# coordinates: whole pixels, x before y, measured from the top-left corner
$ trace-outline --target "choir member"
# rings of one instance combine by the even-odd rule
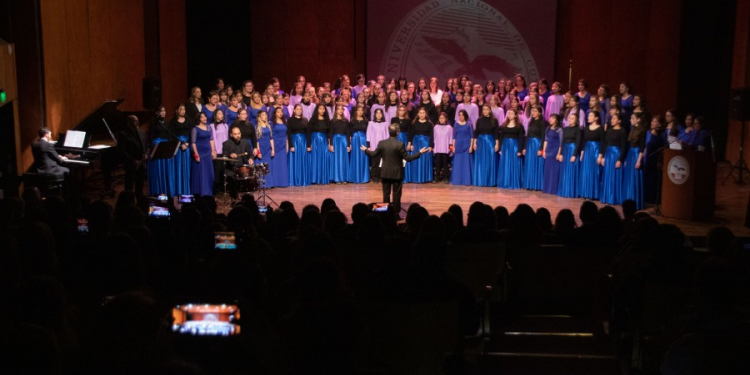
[[[242,97],[242,101],[244,105],[245,108],[249,107],[251,102],[252,102],[252,94],[254,91],[254,85],[252,81],[251,80],[247,80],[243,82],[242,91],[241,89]]]
[[[156,159],[150,158],[147,169],[148,173],[148,190],[150,196],[156,196],[160,194],[166,194],[170,196],[174,196],[175,187],[173,177],[175,173],[174,166],[174,159]],[[164,106],[159,106],[156,111],[156,115],[149,127],[149,137],[152,148],[152,158],[157,145],[164,142],[175,140],[165,120],[166,112]]]
[[[633,97],[633,113],[644,113],[643,119],[649,119],[651,118],[649,110],[648,111],[646,100],[644,96],[640,94],[634,94]],[[645,127],[645,123],[641,125]]]
[[[479,113],[479,109],[476,104],[472,103],[472,96],[468,93],[464,93],[463,97],[462,95],[463,102],[456,107],[456,114],[461,110],[465,110],[469,115],[468,121],[474,126],[478,125]],[[457,121],[458,119],[457,117],[453,120]],[[494,183],[490,185],[494,187]]]
[[[229,128],[224,121],[224,112],[219,106],[212,115],[212,119],[209,126],[213,134],[213,138],[215,149],[217,155],[223,156],[223,144],[229,137]],[[223,161],[217,160],[213,160],[214,168],[214,179],[215,183],[220,183],[223,179],[224,167],[225,165]]]
[[[380,108],[376,108],[374,112],[372,120],[368,123],[366,137],[369,149],[377,149],[378,142],[389,138],[389,130],[388,132],[389,123],[385,121],[384,109]],[[380,182],[380,163],[382,158],[378,156],[371,159],[371,178],[373,183],[377,183]]]
[[[315,111],[316,105],[312,100],[312,95],[308,90],[303,95],[302,101],[300,103],[302,110],[302,116],[309,121],[311,120]]]
[[[453,127],[453,145],[454,153],[451,177],[451,184],[456,185],[472,185],[472,174],[473,166],[471,155],[473,151],[472,145],[474,132],[470,123],[468,123],[468,114],[464,109],[458,112],[458,118]]]
[[[425,90],[421,92],[420,97],[421,99],[417,107],[417,111],[420,108],[424,108],[427,114],[428,118],[433,124],[437,122],[438,113],[436,107],[436,106],[433,102],[431,97],[429,91]]]
[[[434,146],[433,129],[434,125],[429,118],[426,109],[423,107],[418,110],[416,119],[412,123],[411,130],[408,141],[407,150],[413,153],[419,153],[421,149],[426,148],[428,153],[432,153]],[[433,173],[433,159],[432,155],[424,155],[412,163],[410,170],[410,182],[417,183],[421,183],[432,182],[434,178]]]
[[[664,119],[666,124],[664,127],[664,136],[671,148],[675,144],[679,145],[678,140],[683,138],[685,132],[685,128],[677,122],[677,118],[675,110],[669,109],[665,112]]]
[[[633,112],[633,98],[630,87],[628,83],[622,82],[619,87],[620,97],[620,101],[622,117],[621,125],[626,132],[630,130],[630,117]]]
[[[549,194],[557,194],[559,182],[559,177],[562,158],[562,150],[563,132],[559,114],[553,113],[549,118],[549,125],[546,130],[545,134],[544,149],[543,153],[545,158],[544,167],[544,177],[542,191]]]
[[[474,166],[471,185],[489,187],[497,185],[497,153],[500,149],[498,137],[499,124],[492,114],[488,105],[483,111],[481,116],[474,127],[474,134],[472,140],[472,147],[474,151]],[[459,113],[467,110],[459,109]]]
[[[377,109],[381,109],[384,115],[385,116],[386,95],[382,90],[377,95],[375,102],[371,106],[370,112],[371,110],[370,117],[369,117],[371,121],[375,119],[374,114]],[[390,120],[386,122],[386,125],[390,124]],[[385,117],[384,116],[383,120],[385,121]]]
[[[450,169],[450,155],[453,148],[452,146],[453,140],[453,128],[448,123],[448,117],[446,113],[441,113],[438,118],[438,122],[434,126],[433,132],[435,160],[435,177],[434,182],[440,182],[449,183],[450,179],[449,171]]]
[[[292,106],[292,108],[301,102],[303,97],[304,89],[304,85],[299,82],[295,83],[295,84],[290,96],[290,106]]]
[[[563,129],[562,162],[558,190],[557,195],[564,197],[576,197],[577,193],[576,189],[578,181],[579,163],[579,150],[581,142],[581,127],[578,125],[579,121],[577,112],[573,112],[569,115],[568,122],[569,126]]]
[[[223,89],[219,91],[219,104],[223,107],[225,107],[229,105],[229,97],[228,93],[226,89]]]
[[[345,111],[344,106],[337,104],[329,131],[329,151],[332,153],[330,167],[331,165],[330,177],[331,181],[338,184],[344,184],[347,180],[347,173],[349,169],[349,154],[351,151],[351,141],[350,124],[344,115]]]
[[[330,170],[329,163],[330,159],[329,150],[329,136],[330,122],[325,105],[321,103],[316,106],[314,113],[308,124],[308,152],[310,152],[311,164],[311,182],[314,184],[330,184]]]
[[[206,114],[207,119],[207,123],[209,124],[213,123],[213,118],[214,112],[218,109],[223,109],[223,106],[219,102],[219,97],[218,92],[214,91],[209,93],[209,101],[204,105],[202,109],[202,113]]]
[[[583,133],[583,139],[584,145],[580,155],[581,167],[578,188],[578,197],[589,199],[599,199],[600,190],[601,162],[604,156],[601,151],[605,138],[605,134],[604,129],[601,123],[601,116],[599,111],[591,111],[588,116],[587,120],[588,124]],[[596,100],[598,105],[598,99],[594,97],[590,100]]]
[[[199,114],[199,123],[191,130],[191,143],[193,154],[193,161],[191,171],[191,183],[192,193],[196,195],[213,196],[214,173],[212,161],[216,156],[213,134],[208,124],[208,120],[204,111]]]
[[[351,147],[349,167],[347,175],[347,181],[354,183],[364,183],[369,182],[370,178],[369,167],[369,159],[360,148],[362,146],[367,146],[367,140],[366,136],[368,121],[364,114],[368,113],[363,105],[357,105],[354,110],[354,115],[351,124]]]
[[[549,89],[549,85],[548,81],[544,78],[540,78],[538,82],[539,91],[538,92],[541,99],[541,103],[544,105],[548,102],[548,98],[552,95],[552,91]]]
[[[358,95],[356,101],[355,109],[357,105],[358,106],[362,106],[364,111],[364,115],[365,119],[369,121],[370,115],[370,108],[368,104],[369,89],[365,87],[365,90]]]
[[[271,125],[267,113],[264,111],[258,112],[256,131],[256,136],[258,140],[256,146],[258,152],[256,156],[259,160],[255,162],[269,165],[269,172],[271,162],[275,155],[275,150],[274,143],[272,139],[273,134]]]
[[[406,113],[409,119],[413,119],[416,118],[417,110],[417,105],[416,107],[409,98],[408,92],[402,91],[400,95],[400,105],[404,106],[406,110]],[[391,124],[393,120],[391,117]],[[406,139],[406,136],[403,137]]]
[[[451,92],[443,92],[442,99],[440,103],[437,108],[438,112],[442,113],[446,113],[448,122],[450,125],[454,125],[455,121],[455,106],[451,102]]]
[[[272,114],[271,137],[273,145],[273,156],[269,164],[269,173],[266,177],[266,187],[285,187],[289,186],[290,175],[289,166],[289,160],[288,149],[289,151],[288,130],[286,124],[287,120],[284,112],[283,107],[275,107]]]
[[[496,87],[494,81],[490,80],[488,80],[485,85],[485,99],[484,97],[485,102],[489,102],[491,97],[495,95],[496,91]]]
[[[621,167],[624,160],[628,139],[626,132],[622,127],[622,114],[615,114],[611,119],[611,127],[606,131],[604,144],[601,153],[605,156],[602,160],[602,181],[600,197],[601,202],[607,204],[619,205],[622,201],[623,171]]]
[[[608,108],[609,109],[603,124],[605,128],[605,133],[609,129],[612,117],[616,114],[621,114],[622,112],[620,97],[619,95],[614,95],[610,97]]]
[[[229,125],[233,124],[237,119],[240,108],[240,100],[239,96],[234,96],[230,98],[229,103],[225,108],[225,123]]]
[[[186,116],[186,108],[184,104],[179,104],[175,107],[174,116],[170,121],[169,127],[180,143],[180,147],[174,159],[175,179],[175,186],[174,195],[187,195],[191,194],[190,173],[191,166],[190,159],[191,153],[189,149],[189,142],[192,125],[190,121]]]
[[[265,110],[265,106],[262,100],[262,95],[258,92],[253,92],[251,96],[252,98],[250,103],[247,108],[248,114],[248,119],[257,129],[257,120],[259,113]]]
[[[186,115],[192,125],[198,124],[198,115],[202,112],[203,104],[202,93],[200,87],[192,87],[190,96],[187,101],[186,108]]]
[[[664,124],[661,116],[655,115],[651,121],[650,128],[646,135],[646,144],[642,163],[645,167],[643,168],[644,186],[644,203],[657,204],[659,170],[658,165],[659,153],[663,151],[662,147],[664,146],[666,141],[663,135],[664,129]]]
[[[545,107],[544,116],[547,121],[551,121],[549,119],[552,114],[560,114],[563,108],[564,104],[564,98],[562,94],[562,85],[558,82],[554,82],[552,85],[552,93],[545,102]]]
[[[566,100],[566,107],[563,114],[564,118],[563,123],[563,128],[571,125],[568,121],[571,114],[576,114],[576,117],[579,121],[578,126],[581,127],[585,126],[585,119],[586,119],[584,111],[581,108],[579,101],[579,97],[568,91],[565,95]],[[588,103],[585,104],[588,105]]]
[[[622,201],[630,199],[636,202],[636,206],[639,210],[644,208],[643,183],[643,155],[646,144],[646,133],[648,132],[643,125],[644,117],[643,113],[632,113],[630,121],[631,125],[631,129],[628,137],[629,149],[623,165],[623,176]]]
[[[588,87],[588,83],[586,79],[579,79],[578,84],[578,92],[575,94],[579,99],[580,106],[584,113],[582,119],[587,119],[589,111],[590,106],[589,105],[592,95],[587,91]]]
[[[494,117],[498,120],[499,124],[503,122],[505,118],[505,112],[502,106],[500,106],[500,101],[498,97],[494,95],[490,97],[489,102],[490,107]]]
[[[294,108],[293,113],[287,123],[288,138],[290,155],[289,156],[289,181],[291,186],[306,186],[311,184],[311,177],[310,173],[311,169],[309,155],[306,150],[308,146],[307,139],[307,128],[308,122],[307,118],[303,117],[303,109],[301,104],[297,104]]]
[[[354,98],[356,100],[366,87],[366,79],[364,75],[360,73],[355,78],[357,85],[353,87],[352,91],[352,95]]]
[[[501,188],[518,189],[521,187],[521,177],[522,171],[521,162],[521,158],[525,145],[525,132],[516,111],[509,110],[498,134],[500,144],[498,173],[497,180],[497,186]],[[482,108],[483,113],[487,111],[491,112],[490,107],[487,105]]]
[[[519,101],[524,101],[529,92],[529,90],[526,84],[525,77],[521,74],[516,74],[514,77],[515,88]]]
[[[700,151],[705,151],[711,147],[710,142],[710,135],[707,129],[703,129],[706,124],[706,118],[702,116],[698,116],[693,121],[692,132],[691,136],[688,140],[688,144],[689,144],[691,148]]]
[[[395,90],[388,93],[384,111],[386,123],[390,123],[390,119],[396,116],[396,112],[399,104],[399,99],[398,95]]]
[[[326,108],[327,114],[328,112],[329,119],[333,119],[335,109],[335,105],[333,96],[329,93],[324,93],[321,98],[321,104],[323,104]]]
[[[528,130],[528,124],[532,117],[531,113],[533,108],[539,106],[540,111],[541,110],[543,103],[541,103],[539,95],[535,92],[531,92],[527,97],[527,100],[523,110],[521,113],[520,118],[521,122],[526,130]]]
[[[525,149],[523,150],[524,158],[523,187],[529,190],[542,190],[543,183],[544,169],[543,140],[545,131],[547,127],[547,122],[543,120],[541,106],[537,105],[531,109],[530,115],[531,119],[528,124]]]
[[[431,77],[429,81],[428,90],[433,103],[436,107],[439,106],[442,100],[443,92],[439,87],[438,83],[438,79],[435,77]]]

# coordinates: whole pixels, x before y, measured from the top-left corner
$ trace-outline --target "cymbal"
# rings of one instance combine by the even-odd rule
[[[226,157],[216,157],[215,160],[230,162],[236,162],[240,161],[238,159],[234,159]]]

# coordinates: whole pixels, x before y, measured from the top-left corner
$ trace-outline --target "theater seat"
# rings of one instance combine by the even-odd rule
[[[29,170],[23,174],[23,181],[24,187],[35,187],[39,189],[43,197],[50,193],[55,192],[62,196],[65,180],[64,174],[53,174],[39,173]]]

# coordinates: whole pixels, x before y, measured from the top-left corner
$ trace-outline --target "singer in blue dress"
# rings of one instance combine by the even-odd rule
[[[302,105],[298,104],[294,106],[293,114],[287,122],[287,129],[289,145],[289,174],[289,181],[291,186],[307,186],[311,184],[310,165],[310,156],[307,150],[308,145],[307,140],[307,128],[308,120],[302,116],[303,112]]]
[[[604,154],[603,165],[600,201],[605,204],[618,205],[622,203],[623,171],[622,164],[624,160],[627,143],[627,135],[621,124],[622,114],[614,114],[610,120],[610,128],[606,132],[602,153]]]
[[[287,128],[284,112],[281,107],[276,107],[273,114],[272,136],[274,155],[269,166],[269,173],[266,179],[266,187],[285,187],[289,186],[289,164]]]
[[[406,145],[408,152],[409,150],[408,146],[409,142],[412,120],[409,116],[407,108],[404,104],[400,104],[397,109],[396,116],[392,117],[390,121],[391,124],[398,124],[400,131],[397,137],[397,139]],[[414,163],[407,163],[404,173],[404,178],[403,182],[406,183],[411,182],[412,173],[415,167]]]
[[[191,170],[191,183],[192,193],[196,195],[207,196],[213,196],[214,175],[212,159],[216,157],[216,154],[213,137],[213,133],[207,123],[207,117],[202,111],[199,115],[199,123],[191,130],[191,142],[193,154],[193,160]]]
[[[351,151],[351,143],[350,125],[344,114],[344,107],[341,105],[336,105],[334,112],[334,118],[331,123],[329,133],[331,157],[330,168],[330,177],[332,182],[340,184],[347,182],[349,166],[349,155]]]
[[[545,160],[544,167],[544,178],[542,192],[550,194],[557,194],[559,182],[559,176],[562,157],[562,147],[563,132],[561,126],[560,115],[556,114],[552,114],[549,118],[549,125],[545,132],[544,153]]]
[[[526,146],[523,153],[524,154],[523,187],[529,190],[542,190],[544,170],[544,166],[543,143],[544,133],[548,125],[542,115],[541,106],[535,106],[530,110],[531,117],[527,129]]]
[[[192,127],[191,122],[186,116],[186,107],[182,104],[178,104],[175,109],[175,115],[170,122],[169,126],[172,132],[180,142],[180,146],[174,159],[175,179],[175,188],[174,195],[187,195],[192,194],[191,189],[190,175],[191,163],[191,152],[189,143]]]
[[[257,119],[257,125],[256,130],[258,143],[255,147],[259,150],[258,161],[255,163],[261,163],[269,165],[269,172],[272,159],[275,155],[274,150],[274,145],[272,139],[272,128],[267,116],[266,112],[259,112]],[[264,178],[266,179],[266,183],[268,183],[268,174]]]
[[[365,107],[362,105],[357,105],[352,116],[351,129],[351,147],[349,167],[347,176],[347,180],[352,183],[366,183],[370,181],[369,168],[369,157],[359,148],[362,146],[367,146],[366,134],[367,130],[368,120],[365,116]]]
[[[330,122],[326,108],[323,104],[318,104],[308,124],[308,152],[310,153],[311,165],[311,182],[314,184],[330,184],[330,169],[329,134]]]
[[[604,155],[601,152],[602,146],[604,142],[605,133],[601,121],[601,115],[599,111],[591,111],[588,116],[587,120],[588,124],[583,133],[583,139],[584,145],[580,155],[581,164],[580,175],[578,187],[578,197],[589,199],[599,199],[601,179],[601,161]]]
[[[622,200],[630,199],[636,202],[637,209],[640,210],[644,208],[643,182],[643,155],[646,145],[646,135],[647,131],[644,128],[643,121],[644,115],[640,112],[631,114],[631,129],[628,137],[629,149],[623,165],[623,179]]]
[[[663,134],[664,130],[664,124],[661,116],[657,115],[652,118],[650,130],[646,133],[646,148],[643,154],[644,173],[644,203],[649,203],[656,204],[658,196],[658,182],[660,169],[657,165],[663,151],[662,147],[666,144],[665,138]]]
[[[253,126],[257,127],[257,118],[260,112],[264,112],[265,107],[262,102],[261,96],[259,92],[253,92],[251,98],[250,104],[246,107],[248,114],[248,119]]]
[[[476,186],[491,187],[496,186],[497,182],[497,153],[500,148],[498,137],[499,123],[493,116],[489,106],[482,111],[482,116],[477,119],[472,140],[472,147],[474,151],[474,165],[472,177],[472,185]],[[458,113],[468,114],[470,120],[471,115],[464,109],[458,109]]]
[[[148,187],[150,196],[156,196],[160,194],[175,195],[175,180],[171,177],[175,175],[175,162],[174,158],[162,159],[156,159],[150,158],[148,165]],[[153,146],[155,146],[163,142],[174,140],[173,134],[165,121],[166,111],[163,106],[159,106],[156,112],[156,116],[149,128],[149,137]]]
[[[500,188],[513,189],[519,189],[521,186],[522,162],[521,158],[525,145],[525,138],[524,129],[515,110],[510,109],[506,114],[506,118],[498,133],[499,142],[501,143],[500,150],[499,165],[497,175],[497,186]],[[489,105],[484,105],[482,111],[492,110]]]
[[[407,148],[414,153],[418,153],[423,148],[427,148],[428,152],[416,160],[408,164],[412,164],[410,181],[414,183],[425,183],[434,181],[434,173],[433,168],[434,162],[432,153],[434,146],[434,126],[430,121],[428,117],[427,111],[423,106],[418,110],[416,119],[412,124],[409,142]]]
[[[458,117],[458,121],[454,123],[453,130],[453,138],[454,154],[451,175],[451,184],[456,185],[472,185],[472,171],[473,167],[472,158],[472,138],[473,132],[471,124],[467,122],[468,118],[468,113],[464,110],[460,110]]]
[[[577,113],[571,113],[568,118],[568,122],[569,126],[563,129],[562,162],[561,170],[557,195],[564,197],[576,197],[576,188],[578,183],[579,161],[579,150],[582,136]]]

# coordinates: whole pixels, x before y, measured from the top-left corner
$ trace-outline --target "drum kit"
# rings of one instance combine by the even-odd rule
[[[255,164],[245,164],[236,166],[233,168],[235,184],[236,184],[238,195],[236,200],[226,191],[229,184],[225,167],[223,175],[224,181],[224,188],[223,192],[217,196],[217,204],[224,210],[242,199],[243,195],[252,195],[258,191],[258,196],[256,200],[259,205],[266,206],[266,199],[275,204],[277,204],[271,197],[266,194],[266,181],[265,177],[270,171],[268,163],[257,163]],[[234,163],[240,160],[226,157],[217,157],[215,160],[226,162]]]

